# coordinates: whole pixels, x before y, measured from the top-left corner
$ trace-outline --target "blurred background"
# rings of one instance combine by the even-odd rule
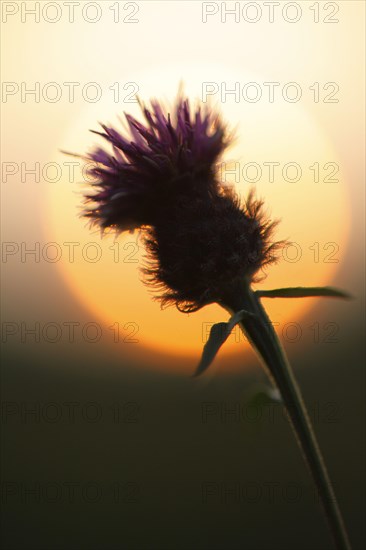
[[[184,315],[171,308],[162,311],[140,279],[139,270],[145,258],[138,234],[102,238],[80,218],[82,195],[88,186],[80,159],[63,155],[61,149],[82,154],[100,141],[88,129],[97,129],[98,121],[122,125],[123,111],[138,115],[137,95],[147,103],[152,96],[171,104],[181,83],[192,102],[201,101],[218,108],[238,137],[218,167],[220,177],[244,196],[252,186],[264,200],[269,213],[280,221],[277,237],[291,242],[258,288],[309,285],[331,285],[346,289],[355,297],[349,302],[328,299],[278,300],[265,302],[299,380],[355,549],[364,547],[364,233],[364,4],[360,2],[174,2],[2,2],[2,280],[2,537],[4,549],[173,550],[177,549],[326,550],[333,548],[315,491],[281,406],[257,397],[269,385],[261,366],[239,331],[234,330],[205,377],[191,379],[212,324],[227,319],[227,313],[212,305],[195,314]]]

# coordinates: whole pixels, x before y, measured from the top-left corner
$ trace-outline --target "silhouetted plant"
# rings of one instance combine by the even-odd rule
[[[193,312],[210,303],[217,303],[231,314],[230,321],[213,325],[196,372],[197,376],[206,370],[235,325],[239,324],[261,359],[270,378],[279,391],[303,453],[318,489],[337,548],[343,550],[351,548],[326,468],[299,389],[283,349],[261,302],[261,298],[295,298],[311,296],[348,297],[346,293],[332,288],[285,288],[274,290],[252,290],[251,285],[258,280],[264,269],[276,260],[282,242],[273,242],[273,233],[276,223],[268,220],[263,211],[263,204],[251,191],[245,201],[241,201],[233,189],[219,181],[216,168],[219,159],[232,138],[221,118],[206,106],[191,107],[188,100],[179,97],[171,116],[158,101],[152,101],[150,109],[141,104],[145,125],[128,114],[125,134],[103,124],[100,134],[111,147],[110,151],[97,147],[86,156],[93,164],[90,170],[94,180],[93,191],[85,196],[86,206],[83,215],[103,230],[109,228],[119,233],[141,229],[148,255],[143,270],[147,284],[153,284],[163,305],[175,304],[180,311]]]

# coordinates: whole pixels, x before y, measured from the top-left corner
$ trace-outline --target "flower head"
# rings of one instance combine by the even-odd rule
[[[219,158],[232,139],[218,114],[199,106],[193,111],[188,100],[179,98],[172,113],[166,113],[159,102],[153,101],[150,108],[141,105],[145,124],[126,114],[128,132],[125,136],[113,128],[102,124],[103,132],[95,132],[107,140],[112,147],[111,153],[97,146],[87,157],[94,164],[90,171],[95,180],[93,185],[95,192],[85,197],[88,207],[83,213],[102,229],[111,228],[118,232],[141,228],[148,253],[147,263],[143,270],[147,281],[154,284],[160,291],[159,299],[165,304],[174,303],[180,309],[187,312],[196,310],[206,304],[221,300],[225,288],[244,278],[252,280],[257,272],[273,260],[278,243],[271,244],[270,239],[274,223],[269,222],[263,214],[263,205],[251,193],[243,205],[233,190],[219,181],[216,168]]]

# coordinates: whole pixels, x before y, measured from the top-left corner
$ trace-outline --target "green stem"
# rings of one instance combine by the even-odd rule
[[[232,314],[243,309],[253,314],[242,320],[240,324],[243,331],[262,359],[268,374],[279,390],[299,444],[318,490],[319,496],[322,503],[337,550],[350,550],[351,548],[340,510],[329,477],[301,392],[281,344],[265,311],[258,297],[246,284],[225,296],[221,305]]]

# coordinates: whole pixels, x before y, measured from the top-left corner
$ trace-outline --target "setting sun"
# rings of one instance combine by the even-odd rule
[[[273,106],[270,102],[238,103],[229,92],[220,108],[223,117],[236,132],[236,140],[218,166],[218,173],[222,181],[235,185],[243,198],[253,186],[258,196],[265,199],[266,208],[273,218],[281,220],[275,238],[289,240],[278,264],[268,269],[268,275],[258,288],[282,286],[330,284],[344,253],[347,237],[348,202],[345,182],[339,170],[336,155],[328,139],[310,113],[301,105],[283,101]],[[137,232],[116,238],[107,235],[102,240],[98,231],[90,231],[84,219],[79,218],[85,186],[79,183],[82,179],[81,161],[60,155],[51,159],[64,167],[65,179],[50,187],[45,223],[49,240],[61,243],[73,243],[74,261],[70,261],[70,245],[65,245],[64,258],[58,265],[77,298],[107,326],[120,326],[126,338],[137,339],[140,346],[172,354],[198,355],[206,339],[211,325],[227,318],[227,314],[214,304],[196,313],[184,316],[173,307],[161,311],[159,303],[152,300],[153,293],[142,284],[139,269],[143,262],[144,252]],[[184,92],[193,100],[206,99],[215,106],[219,100],[212,92],[218,89],[207,84],[213,82],[215,74],[220,74],[223,82],[236,84],[236,73],[219,66],[206,67],[204,72],[192,63],[183,70],[169,66],[133,75],[131,82],[139,82],[140,98],[144,103],[155,97],[160,98],[160,90],[164,90],[163,99],[172,103],[183,80]],[[86,129],[98,129],[97,121],[107,122],[121,129],[122,110],[138,116],[138,106],[131,96],[131,103],[120,108],[110,99],[84,110],[65,134],[60,149],[82,154],[99,140]],[[268,310],[281,331],[287,324],[300,319],[302,313],[314,302],[303,300],[277,300],[275,304],[268,301]],[[237,350],[237,337],[233,334],[222,352],[229,354]],[[244,75],[243,82],[268,82],[266,75]],[[77,163],[70,183],[70,160]],[[202,99],[204,81],[204,91],[212,91]],[[269,93],[268,87],[262,86],[262,93]],[[64,225],[65,213],[68,221]]]

